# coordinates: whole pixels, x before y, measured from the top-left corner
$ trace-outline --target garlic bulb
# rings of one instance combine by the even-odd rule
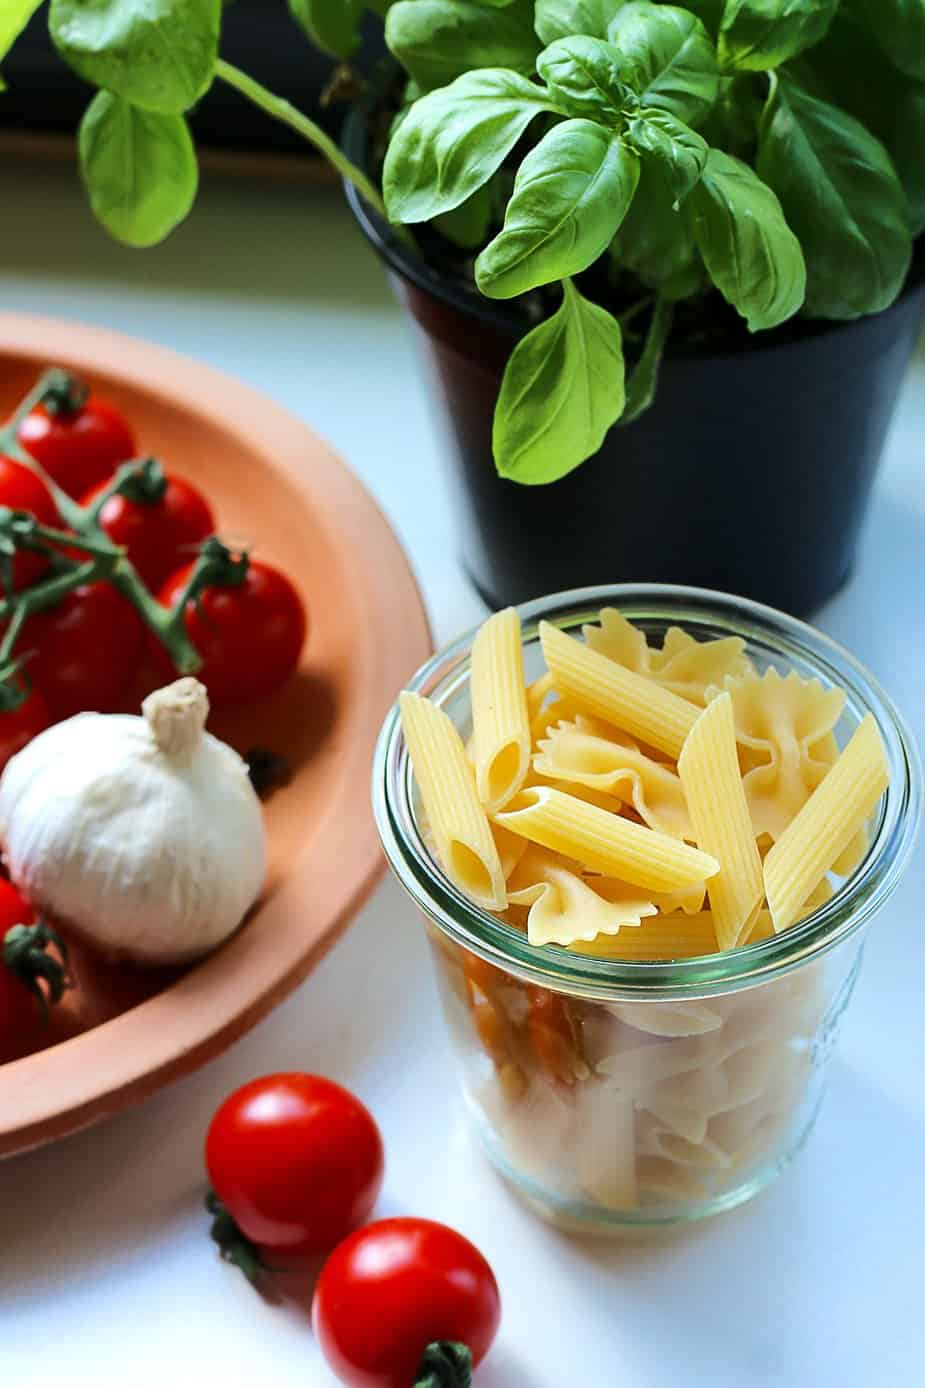
[[[0,780],[0,839],[11,878],[37,908],[112,956],[151,963],[184,962],[206,953],[234,931],[259,893],[265,876],[266,854],[263,815],[243,761],[231,747],[204,731],[209,705],[204,685],[186,677],[146,698],[140,716],[82,713],[41,733],[8,763]]]

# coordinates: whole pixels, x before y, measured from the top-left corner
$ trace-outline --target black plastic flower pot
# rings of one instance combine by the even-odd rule
[[[517,305],[486,301],[469,283],[434,270],[348,187],[349,202],[361,228],[386,265],[395,291],[414,321],[453,445],[453,476],[466,570],[482,597],[494,608],[579,586],[628,581],[658,581],[706,586],[746,596],[799,615],[809,614],[834,594],[848,577],[888,428],[925,312],[925,256],[921,244],[905,291],[891,309],[845,324],[799,322],[719,349],[683,348],[666,353],[654,406],[631,425],[612,428],[599,452],[566,478],[543,486],[526,486],[498,478],[491,453],[492,418],[505,363],[527,324]],[[343,143],[352,159],[366,165],[368,117],[358,109],[347,122]]]

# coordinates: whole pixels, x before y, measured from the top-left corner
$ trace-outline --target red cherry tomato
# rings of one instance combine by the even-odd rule
[[[120,411],[106,400],[91,393],[78,408],[50,411],[43,405],[37,406],[21,424],[17,437],[28,453],[40,463],[59,486],[76,500],[98,483],[108,478],[119,464],[135,456],[137,451],[134,435]]]
[[[60,720],[81,711],[112,711],[127,692],[138,670],[144,645],[143,627],[136,612],[111,584],[103,581],[76,587],[56,605],[36,613],[27,620],[16,647],[16,654],[28,658],[28,674],[42,693],[54,720]]]
[[[351,1093],[325,1078],[301,1073],[282,1073],[256,1079],[231,1094],[217,1111],[207,1133],[205,1158],[211,1184],[225,1208],[248,1239],[264,1249],[303,1253],[327,1251],[369,1215],[382,1183],[384,1159],[380,1133],[370,1113]]]
[[[56,526],[59,521],[57,509],[50,492],[42,480],[26,466],[4,456],[0,456],[0,505],[31,513],[43,525]],[[46,558],[42,554],[24,551],[16,554],[13,560],[13,588],[20,589],[33,583],[42,575],[48,566]]]
[[[166,489],[160,500],[152,502],[137,501],[120,494],[110,497],[103,506],[99,519],[103,529],[116,544],[126,547],[130,559],[149,588],[157,589],[179,565],[186,563],[198,544],[215,530],[214,516],[208,503],[196,488],[180,477],[168,475]],[[89,506],[107,483],[102,482],[84,496],[82,505]]]
[[[2,960],[2,943],[7,930],[18,924],[31,925],[35,919],[33,910],[10,882],[0,878],[0,1063],[26,1055],[39,1043],[44,1022],[44,1017],[38,1001],[28,987]]]
[[[7,711],[0,711],[0,772],[13,755],[24,747],[40,732],[49,726],[52,719],[45,699],[36,689],[32,689],[23,702],[17,708]]]
[[[414,1383],[427,1345],[446,1340],[466,1344],[477,1366],[492,1345],[500,1320],[500,1298],[494,1275],[481,1253],[463,1236],[442,1224],[416,1218],[396,1218],[379,1221],[356,1232],[337,1247],[322,1270],[313,1301],[313,1326],[322,1351],[339,1380],[356,1388],[410,1388]]]
[[[300,597],[286,576],[267,564],[251,560],[244,581],[235,586],[207,587],[202,593],[197,604],[188,602],[185,617],[186,631],[205,662],[195,675],[207,686],[211,701],[215,706],[242,704],[267,695],[282,685],[295,672],[307,631],[306,613]],[[168,608],[175,607],[194,567],[192,563],[174,573],[161,588],[157,599]]]

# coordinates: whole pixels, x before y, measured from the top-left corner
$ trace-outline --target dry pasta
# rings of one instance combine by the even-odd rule
[[[473,722],[476,782],[480,799],[489,813],[501,808],[523,784],[530,763],[531,747],[530,719],[524,676],[520,620],[515,609],[509,608],[496,614],[483,624],[473,644],[470,677]]]
[[[727,691],[707,706],[690,732],[679,759],[678,768],[698,846],[716,858],[720,870],[708,883],[708,893],[719,947],[723,950],[736,947],[748,933],[762,904],[764,893],[761,860],[756,846],[738,762],[732,701]]]
[[[661,649],[649,647],[644,634],[615,609],[607,607],[599,615],[600,625],[582,627],[586,642],[593,649],[633,671],[646,676],[679,696],[701,705],[705,704],[711,686],[721,685],[726,677],[746,674],[751,668],[745,652],[745,643],[741,638],[732,637],[700,643],[679,627],[668,628]]]

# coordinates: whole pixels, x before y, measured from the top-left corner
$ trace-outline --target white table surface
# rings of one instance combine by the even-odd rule
[[[235,1270],[220,1264],[206,1235],[201,1144],[211,1112],[228,1091],[252,1076],[287,1067],[321,1071],[354,1088],[370,1104],[383,1128],[389,1165],[379,1213],[416,1212],[457,1225],[482,1247],[496,1269],[505,1302],[501,1336],[476,1380],[480,1388],[700,1388],[906,1388],[925,1381],[925,1316],[922,1311],[925,1234],[925,917],[925,864],[921,850],[905,882],[875,929],[816,1135],[801,1159],[770,1191],[745,1208],[669,1241],[610,1244],[558,1235],[521,1208],[474,1150],[462,1124],[421,932],[391,882],[380,888],[341,944],[289,1001],[223,1057],[130,1113],[57,1145],[0,1165],[0,1380],[12,1386],[274,1383],[274,1388],[332,1385],[303,1315],[262,1304]],[[71,168],[16,169],[0,229],[0,307],[54,313],[121,329],[211,362],[276,397],[327,436],[376,495],[412,556],[441,643],[479,619],[483,610],[458,565],[453,522],[438,465],[443,448],[406,328],[378,267],[335,193],[207,180],[194,217],[165,247],[141,254],[115,247],[93,226]],[[851,646],[896,695],[920,737],[925,733],[925,481],[925,361],[920,356],[906,387],[852,583],[819,618],[822,626]]]

